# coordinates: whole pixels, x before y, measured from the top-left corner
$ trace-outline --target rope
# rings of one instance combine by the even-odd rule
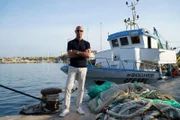
[[[175,118],[179,120],[180,116],[180,109],[171,106],[167,106],[167,107],[161,105],[161,103],[157,103],[152,99],[156,99],[158,98],[164,100],[171,100],[170,96],[166,95],[167,94],[162,94],[155,90],[151,90],[147,88],[141,88],[138,83],[134,83],[134,86],[138,92],[134,93],[135,94],[130,93],[129,95],[123,95],[123,97],[121,93],[121,96],[117,95],[114,99],[109,106],[104,107],[104,109],[100,112],[103,112],[99,114],[95,117],[98,118],[95,120],[106,120],[113,119],[111,120],[122,119],[132,119],[137,117],[139,119],[148,120],[160,118],[165,119],[169,119],[167,120],[173,119]],[[133,100],[129,102],[126,102],[130,100]]]
[[[34,96],[27,94],[17,90],[10,88],[0,84],[0,87],[2,87],[9,90],[13,91],[17,93],[19,93],[26,96],[39,100],[45,102],[46,103],[48,102],[44,100]]]
[[[169,106],[164,108],[163,108],[160,110],[164,113],[171,111],[170,110],[176,113],[178,117],[179,115],[180,117],[180,111],[176,108]]]
[[[117,103],[109,105],[111,106],[109,107],[104,109],[104,113],[98,114],[96,118],[100,118],[97,120],[107,120],[109,117],[114,118],[114,117],[118,119],[130,119],[139,116],[143,115],[143,119],[145,120],[149,120],[157,117],[160,116],[163,118],[167,119],[176,118],[180,118],[180,110],[171,106],[168,106],[160,109],[153,105],[153,101],[152,100],[148,100],[144,101],[143,100],[139,101],[129,101],[131,102],[117,104]],[[148,109],[152,109],[149,111],[153,112],[144,116],[144,114]],[[131,108],[133,110],[138,110],[136,111],[131,111],[133,113],[130,113],[130,112]],[[129,113],[126,112],[128,111]],[[119,111],[121,112],[118,112]]]
[[[153,111],[150,115],[146,116],[145,117],[143,120],[151,120],[155,118],[156,115],[157,117],[160,113],[157,111]]]
[[[115,117],[120,118],[129,119],[139,115],[143,113],[151,107],[153,103],[151,100],[146,100],[148,101],[133,101],[126,103],[122,104],[126,106],[128,105],[130,107],[127,107],[124,109],[118,114],[110,110],[106,110],[106,114],[107,113]],[[135,112],[128,115],[123,115],[123,113],[131,109],[135,109],[136,108],[141,108]],[[143,104],[147,104],[144,106],[143,108]]]

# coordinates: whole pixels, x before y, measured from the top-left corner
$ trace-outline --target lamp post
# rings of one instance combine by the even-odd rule
[[[102,22],[100,22],[100,49],[102,52]]]
[[[89,28],[87,28],[87,42],[88,40],[88,36]]]

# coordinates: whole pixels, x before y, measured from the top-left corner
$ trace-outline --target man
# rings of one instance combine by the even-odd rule
[[[82,99],[83,101],[84,90],[84,86],[86,77],[87,67],[87,61],[86,59],[90,57],[91,50],[90,49],[90,43],[82,39],[83,33],[84,31],[82,26],[77,26],[75,31],[76,35],[76,37],[75,39],[68,42],[67,50],[69,59],[70,59],[70,64],[68,70],[68,76],[66,85],[65,96],[64,106],[65,108],[59,116],[64,117],[62,116],[66,116],[69,112],[70,105],[71,91],[74,85],[74,82],[77,74],[78,82],[78,96],[76,102],[77,108],[77,112],[82,115],[84,114],[84,112],[81,107]]]

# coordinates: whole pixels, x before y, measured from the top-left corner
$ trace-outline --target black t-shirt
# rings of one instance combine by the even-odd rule
[[[72,50],[76,50],[84,52],[85,50],[90,49],[90,43],[89,42],[84,40],[79,40],[75,39],[73,40],[72,40],[68,42],[67,51]],[[87,67],[87,62],[86,58],[79,56],[81,57],[75,58],[71,58],[70,61],[70,66],[77,67]]]

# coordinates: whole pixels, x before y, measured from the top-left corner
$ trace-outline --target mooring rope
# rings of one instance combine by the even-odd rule
[[[26,96],[36,99],[42,101],[46,103],[49,103],[47,101],[37,97],[31,95],[20,91],[14,89],[3,85],[1,84],[0,83],[0,87],[3,87],[4,88],[12,91]],[[72,89],[72,93],[73,93],[77,90],[77,86],[75,89]],[[65,99],[63,98],[58,102],[61,104],[63,103],[61,102]],[[64,90],[63,92],[65,92]]]
[[[9,90],[13,91],[17,93],[19,93],[26,96],[39,100],[45,102],[46,103],[48,102],[42,99],[28,94],[14,89],[8,87],[0,84],[0,87],[2,87]]]

